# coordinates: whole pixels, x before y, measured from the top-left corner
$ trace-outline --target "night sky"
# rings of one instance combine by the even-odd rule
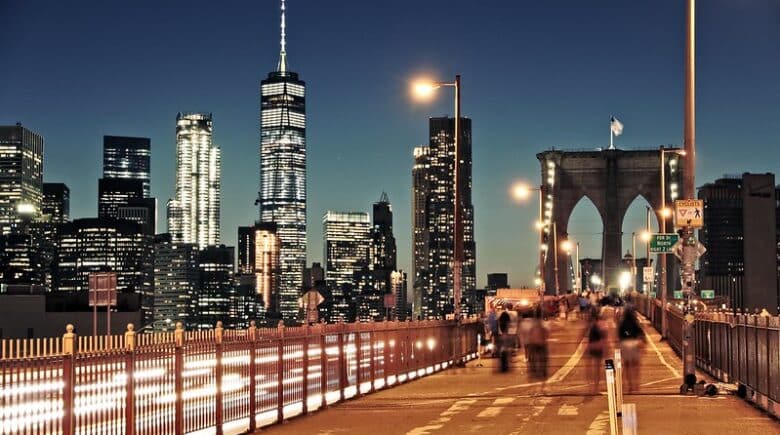
[[[589,149],[608,146],[610,116],[617,116],[626,127],[617,147],[648,147],[682,143],[684,2],[680,0],[421,1],[289,0],[288,5],[288,65],[307,82],[308,208],[308,262],[322,260],[321,218],[326,209],[367,211],[385,190],[393,204],[400,268],[411,271],[410,219],[412,148],[427,141],[427,117],[451,114],[452,91],[444,89],[432,104],[414,103],[407,92],[410,79],[422,74],[450,81],[457,72],[463,75],[463,112],[473,119],[475,211],[479,286],[484,285],[486,272],[509,272],[513,285],[531,282],[537,246],[532,224],[537,212],[535,201],[516,205],[508,195],[509,187],[515,180],[540,181],[536,152],[552,147]],[[222,232],[225,244],[235,245],[237,226],[251,224],[259,213],[254,205],[259,179],[259,82],[277,65],[279,46],[278,1],[134,1],[0,1],[0,124],[21,123],[45,137],[45,182],[65,182],[71,189],[71,217],[96,216],[98,179],[102,172],[102,135],[144,136],[152,139],[152,195],[158,198],[159,231],[165,230],[165,203],[174,193],[175,114],[180,111],[209,111],[214,115],[214,139],[223,151]],[[697,104],[698,186],[727,173],[780,171],[780,0],[709,0],[697,2]],[[596,255],[601,246],[596,210],[578,206],[570,226],[571,236],[583,242],[583,256]],[[644,225],[644,202],[636,201],[624,223],[624,234]]]

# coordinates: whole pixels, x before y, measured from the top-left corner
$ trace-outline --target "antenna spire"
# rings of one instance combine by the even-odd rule
[[[286,51],[286,18],[285,14],[286,6],[286,0],[281,0],[281,23],[280,28],[281,32],[280,47],[280,57],[277,70],[280,72],[286,72],[287,68]]]

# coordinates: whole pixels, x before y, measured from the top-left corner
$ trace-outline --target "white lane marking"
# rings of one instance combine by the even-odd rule
[[[506,405],[511,403],[517,398],[513,397],[500,397],[502,398],[498,398],[492,403],[495,405]]]
[[[442,423],[437,425],[430,425],[412,429],[408,433],[407,431],[407,435],[424,435],[428,434],[432,431],[438,430],[439,429],[443,427]]]
[[[504,408],[499,406],[491,406],[486,408],[477,415],[477,418],[492,418],[498,416],[500,413]]]
[[[558,415],[561,416],[574,416],[578,415],[578,410],[577,406],[573,405],[562,404],[558,410]]]
[[[680,374],[677,369],[670,365],[666,360],[656,345],[654,341],[650,338],[649,334],[644,334],[646,340],[651,346],[655,352],[659,359],[670,371],[675,377],[680,378]]]
[[[678,377],[669,377],[671,378],[667,378],[649,382],[642,384],[643,387],[652,385],[660,383],[665,382],[672,380],[678,379]]]
[[[474,399],[463,399],[457,401],[446,410],[441,413],[440,416],[445,417],[451,416],[463,411],[469,408],[473,404],[478,400]]]
[[[586,341],[587,337],[584,337],[573,354],[572,354],[567,362],[550,377],[547,383],[559,382],[563,381],[574,368],[578,365],[587,345]],[[523,388],[540,385],[544,383],[540,381],[495,388],[496,391],[503,391],[508,389]]]
[[[607,428],[609,424],[609,415],[608,411],[602,411],[592,422],[589,427],[585,435],[603,435],[607,434]]]

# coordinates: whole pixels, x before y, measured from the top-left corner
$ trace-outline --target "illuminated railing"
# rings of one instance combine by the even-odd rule
[[[243,331],[211,330],[137,335],[130,330],[124,337],[100,343],[76,336],[70,330],[62,339],[60,355],[0,359],[0,434],[45,433],[78,434],[120,433],[131,434],[243,433],[350,398],[430,374],[448,367],[457,359],[474,358],[477,347],[476,322],[466,321],[459,327],[453,321],[421,321],[322,325],[269,329],[252,327]]]

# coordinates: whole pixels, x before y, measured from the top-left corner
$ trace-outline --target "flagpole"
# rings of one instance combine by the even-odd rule
[[[610,126],[610,144],[609,149],[613,149],[613,136],[614,136],[613,132],[612,123],[614,122],[611,120],[615,118],[611,117]]]

